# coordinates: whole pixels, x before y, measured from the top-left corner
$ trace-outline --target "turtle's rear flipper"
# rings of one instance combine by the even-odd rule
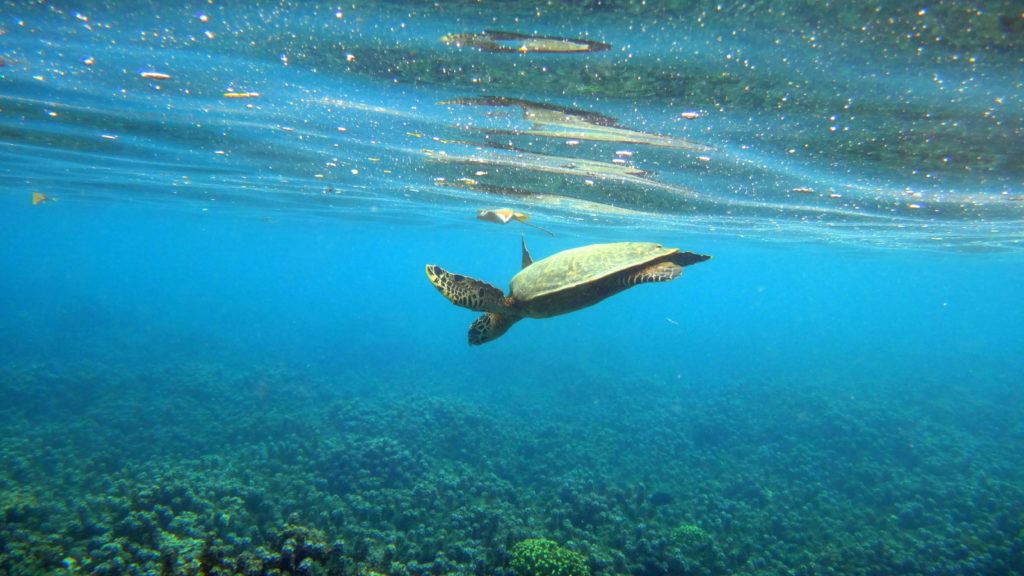
[[[628,274],[622,278],[622,282],[626,287],[644,283],[672,281],[682,275],[683,267],[706,261],[711,257],[690,252],[681,252],[671,255],[668,259],[645,267]]]
[[[505,308],[503,292],[495,286],[479,280],[461,275],[450,273],[435,265],[426,265],[426,274],[433,285],[447,298],[455,305],[478,311],[500,311]]]
[[[473,322],[468,333],[468,341],[470,345],[480,345],[491,341],[501,336],[515,323],[521,318],[517,316],[490,313],[486,313]]]
[[[675,263],[667,261],[663,261],[637,270],[622,277],[621,283],[628,287],[643,283],[660,282],[665,282],[673,280],[681,275],[683,267]]]
[[[688,252],[678,252],[670,256],[669,259],[676,264],[683,266],[687,266],[703,262],[712,258],[708,255],[699,254],[687,251]]]

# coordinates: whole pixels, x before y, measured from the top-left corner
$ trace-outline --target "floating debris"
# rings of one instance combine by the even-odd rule
[[[716,151],[713,147],[690,140],[634,130],[618,125],[616,119],[602,114],[514,98],[498,97],[472,97],[441,101],[439,105],[456,105],[506,107],[520,107],[523,111],[523,118],[533,124],[530,129],[517,131],[487,130],[491,134],[531,135],[566,139],[568,142],[582,140],[612,142],[624,144],[642,144],[700,152],[709,152]]]
[[[479,210],[477,219],[502,224],[506,224],[513,220],[522,221],[528,220],[529,216],[525,214],[516,212],[506,208],[507,209],[485,210]]]
[[[449,34],[441,37],[442,42],[460,47],[476,48],[484,52],[553,53],[576,53],[605,51],[611,49],[611,45],[606,43],[581,39],[574,39],[561,37],[525,35],[511,32],[485,30],[483,34],[475,33]]]
[[[510,209],[487,210],[482,210],[478,211],[477,219],[500,224],[506,224],[514,220],[527,225],[538,229],[552,236],[556,236],[553,232],[531,223],[527,222],[530,216],[522,213],[516,212]]]
[[[32,195],[32,204],[35,205],[50,201],[58,201],[58,198],[51,198],[42,193],[34,192]]]

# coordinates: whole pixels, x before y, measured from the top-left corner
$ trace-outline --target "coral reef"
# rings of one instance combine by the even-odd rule
[[[138,370],[96,365],[4,367],[0,394],[17,400],[0,407],[0,572],[14,576],[46,574],[432,576],[438,574],[568,576],[883,573],[896,575],[1010,573],[1021,570],[1024,490],[1011,410],[975,399],[940,400],[928,389],[906,391],[897,404],[881,391],[873,403],[844,404],[831,393],[809,386],[782,394],[770,384],[723,384],[713,391],[641,381],[588,390],[590,402],[565,402],[566,389],[534,393],[528,408],[499,398],[410,393],[400,387],[350,395],[344,382],[269,367],[183,366]],[[986,414],[985,425],[971,432],[947,423],[952,409],[964,420],[974,411]],[[57,396],[88,389],[88,405]],[[268,380],[281,386],[251,386]]]

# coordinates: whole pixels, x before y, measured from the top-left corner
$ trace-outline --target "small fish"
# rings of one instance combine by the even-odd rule
[[[508,32],[486,30],[481,34],[472,33],[452,34],[442,36],[441,41],[448,44],[453,44],[460,47],[470,47],[479,49],[486,52],[506,52],[569,53],[593,52],[610,50],[612,46],[606,43],[581,39],[545,36],[534,36]]]
[[[257,98],[261,95],[256,92],[227,92],[223,94],[223,97],[228,98]]]
[[[538,229],[554,237],[555,234],[546,229],[528,222],[530,216],[523,213],[516,212],[506,208],[507,209],[487,210],[479,210],[477,219],[500,224],[506,224],[514,220],[527,225]]]
[[[32,204],[35,205],[50,201],[58,201],[58,198],[51,198],[42,193],[34,192],[32,195]]]
[[[164,73],[155,71],[144,71],[139,73],[142,78],[163,80],[172,78],[169,74]]]

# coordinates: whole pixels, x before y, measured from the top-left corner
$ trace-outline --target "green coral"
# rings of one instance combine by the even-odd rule
[[[672,540],[684,546],[692,547],[702,545],[710,541],[710,536],[703,529],[698,526],[689,524],[685,524],[679,526],[673,530],[671,534]]]
[[[590,571],[585,558],[581,555],[565,548],[552,541],[543,539],[527,539],[516,544],[512,550],[511,567],[518,576],[589,576]]]

